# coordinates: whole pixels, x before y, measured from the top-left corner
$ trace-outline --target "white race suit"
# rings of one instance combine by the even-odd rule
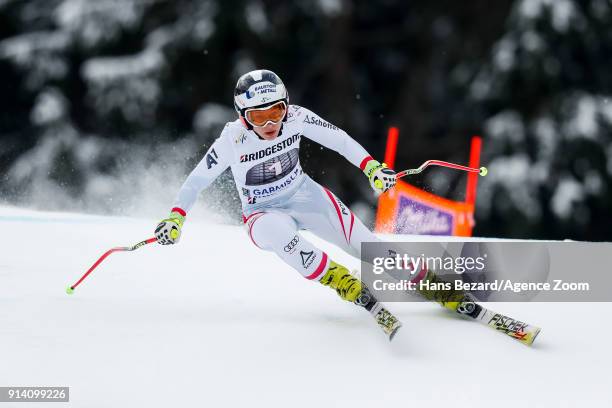
[[[179,192],[173,209],[186,214],[193,205],[198,194],[226,169],[230,166],[241,200],[245,225],[252,242],[261,249],[272,251],[308,279],[319,280],[327,269],[330,261],[327,254],[306,240],[298,230],[307,230],[358,257],[361,250],[361,242],[374,242],[379,240],[332,192],[315,182],[303,172],[299,160],[299,149],[301,138],[305,137],[339,153],[354,165],[363,169],[372,158],[360,144],[355,141],[344,131],[324,120],[309,110],[295,105],[290,105],[279,136],[271,141],[262,139],[252,130],[248,130],[239,119],[228,123],[197,166],[188,177]]]

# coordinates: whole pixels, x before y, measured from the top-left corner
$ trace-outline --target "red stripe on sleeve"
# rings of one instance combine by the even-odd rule
[[[372,156],[368,156],[364,158],[359,166],[362,171],[364,170],[367,164],[370,160],[373,160],[373,158]]]
[[[176,212],[183,216],[184,217],[186,216],[186,212],[181,208],[177,207],[173,207],[175,208],[172,208],[171,212]]]

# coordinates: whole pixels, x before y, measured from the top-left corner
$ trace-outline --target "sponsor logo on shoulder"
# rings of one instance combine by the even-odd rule
[[[211,167],[219,163],[217,162],[218,156],[214,149],[214,148],[210,150],[210,152],[206,155],[206,159],[207,169],[211,169]]]
[[[290,122],[296,119],[301,116],[302,112],[301,107],[296,105],[290,105],[287,114],[287,121]]]
[[[241,132],[240,134],[236,136],[234,140],[235,144],[241,143],[242,144],[246,142],[247,136],[245,132]]]
[[[303,122],[306,123],[318,126],[335,130],[338,130],[338,127],[320,118],[312,116],[313,115],[306,115],[306,116]]]

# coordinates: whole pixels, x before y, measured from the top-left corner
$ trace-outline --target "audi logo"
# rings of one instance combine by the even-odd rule
[[[299,237],[297,235],[284,247],[284,251],[286,252],[290,252],[295,248],[299,241]]]

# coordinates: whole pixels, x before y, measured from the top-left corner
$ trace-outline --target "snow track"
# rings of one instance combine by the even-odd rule
[[[441,407],[445,405],[477,407],[612,407],[610,328],[611,303],[490,304],[491,308],[544,328],[531,349],[477,324],[457,318],[434,304],[418,303],[388,305],[405,324],[392,344],[388,342],[367,313],[341,300],[329,289],[306,281],[271,254],[256,249],[241,227],[217,225],[188,220],[181,244],[166,248],[152,244],[131,253],[112,254],[70,297],[64,292],[108,247],[131,245],[152,235],[154,220],[33,212],[12,208],[0,208],[0,251],[0,386],[70,386],[70,403],[58,403],[53,406],[84,407],[236,407],[245,406],[290,407]],[[359,263],[331,248],[332,255],[353,267]]]

